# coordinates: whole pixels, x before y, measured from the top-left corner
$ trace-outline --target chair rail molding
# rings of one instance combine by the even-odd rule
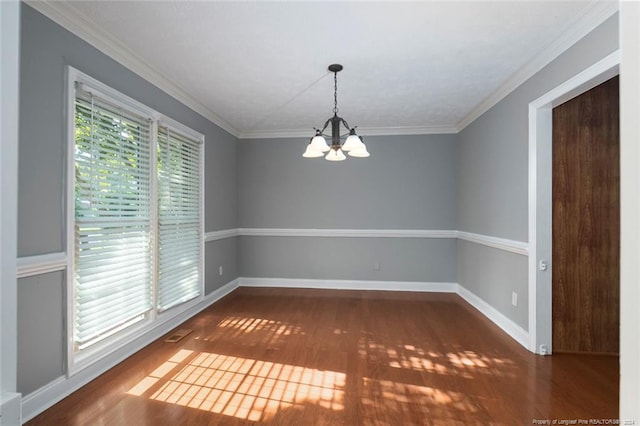
[[[453,230],[419,230],[397,229],[324,229],[302,228],[295,229],[287,228],[238,228],[239,235],[244,236],[263,236],[286,237],[332,237],[355,238],[457,238],[457,231]]]
[[[479,234],[463,231],[457,231],[457,237],[458,239],[479,244],[514,253],[526,256],[529,254],[529,250],[528,243],[519,241],[496,237]]]
[[[56,252],[53,253],[23,257],[18,258],[17,265],[17,279],[54,272],[65,270],[67,266],[67,254],[64,252]]]

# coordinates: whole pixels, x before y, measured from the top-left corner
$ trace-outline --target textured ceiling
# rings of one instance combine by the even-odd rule
[[[479,105],[503,86],[509,79],[570,30],[593,6],[593,2],[574,1],[562,2],[305,2],[75,1],[66,4],[90,26],[94,26],[117,42],[224,122],[232,132],[240,136],[309,133],[314,126],[320,126],[333,112],[333,78],[325,68],[332,63],[342,63],[345,69],[338,76],[338,99],[340,114],[352,125],[380,133],[455,130]]]

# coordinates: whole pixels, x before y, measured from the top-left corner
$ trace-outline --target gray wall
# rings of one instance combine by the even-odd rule
[[[208,242],[205,247],[205,274],[206,278],[205,287],[205,294],[208,294],[233,280],[239,276],[238,242],[238,238],[234,237],[216,241]],[[223,266],[223,274],[219,276],[219,267]]]
[[[422,135],[417,136],[378,136],[365,138],[371,157],[364,159],[349,158],[343,162],[334,163],[321,159],[305,159],[301,157],[309,139],[239,140],[239,227],[248,228],[378,229],[417,229],[456,230],[456,150],[455,135]],[[375,238],[328,238],[243,236],[240,242],[240,276],[255,277],[339,279],[397,281],[456,282],[455,242],[449,239]],[[381,262],[380,271],[373,271],[374,262]]]
[[[421,135],[417,136],[383,136],[367,137],[365,141],[371,156],[365,159],[350,158],[342,162],[330,162],[321,158],[313,159],[301,158],[309,139],[267,139],[239,141],[239,192],[240,227],[250,228],[387,229],[456,229],[456,175],[455,170],[456,152],[455,135]]]
[[[292,278],[383,281],[456,282],[456,241],[452,239],[390,238],[286,237],[254,237],[242,236],[240,240],[240,251],[242,255],[240,261],[242,276],[266,278]],[[379,263],[379,270],[374,269],[375,263]]]
[[[20,110],[18,232],[18,255],[21,257],[65,251],[65,159],[67,144],[65,137],[65,66],[71,65],[119,91],[205,135],[205,230],[210,231],[237,227],[238,208],[237,197],[237,139],[226,132],[28,6],[21,3]],[[19,391],[27,394],[61,375],[61,364],[66,348],[50,344],[52,339],[59,337],[64,329],[64,287],[59,274],[48,274],[19,281],[19,340],[18,344],[19,368]],[[210,292],[237,277],[237,242],[234,238],[206,243],[206,293]],[[218,264],[225,265],[225,274],[219,278],[217,271]],[[47,309],[42,308],[43,299],[49,303]],[[216,264],[213,272],[209,264]]]
[[[466,289],[488,302],[499,311],[525,330],[528,328],[528,287],[527,268],[528,258],[525,256],[490,247],[480,246],[471,242],[459,240],[457,246],[458,283],[463,285]],[[511,302],[512,292],[518,293],[517,307],[512,306]]]
[[[616,50],[618,46],[618,18],[617,13],[561,55],[458,134],[458,230],[521,241],[528,241],[528,104],[560,84]],[[516,254],[505,254],[482,245],[461,243],[459,247],[458,271],[459,283],[473,292],[509,318],[527,329],[527,324],[522,319],[528,317],[527,296],[527,258]],[[511,291],[518,292],[519,302],[516,310],[511,305]],[[502,273],[502,279],[495,279]]]
[[[66,313],[63,308],[65,304],[64,300],[65,276],[64,272],[55,272],[46,274],[18,279],[18,390],[25,395],[63,375],[66,356],[66,349],[63,345],[66,340]]]

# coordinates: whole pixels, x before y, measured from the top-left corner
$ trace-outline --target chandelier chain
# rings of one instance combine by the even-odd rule
[[[334,72],[334,108],[333,110],[334,114],[337,114],[338,110],[337,103],[337,72]]]

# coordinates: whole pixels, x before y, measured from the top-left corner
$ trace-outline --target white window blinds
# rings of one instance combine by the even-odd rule
[[[201,142],[185,136],[170,128],[160,126],[158,134],[158,207],[159,273],[157,308],[160,312],[199,296],[201,292],[201,253],[202,249],[201,220],[200,168]]]
[[[152,308],[152,255],[150,248],[152,226],[151,219],[151,121],[78,88],[75,100],[75,182],[75,232],[73,341],[75,350],[79,350],[143,318]]]

